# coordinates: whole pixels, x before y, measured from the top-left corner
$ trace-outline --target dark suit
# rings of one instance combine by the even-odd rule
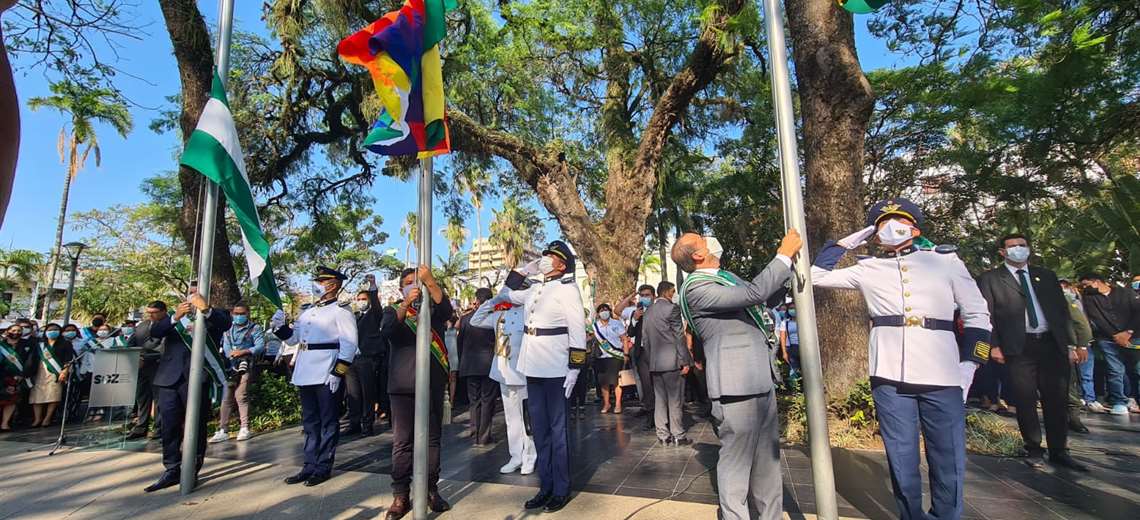
[[[651,374],[648,357],[644,348],[642,338],[642,326],[644,319],[644,314],[640,320],[632,316],[627,324],[627,335],[633,339],[633,345],[631,350],[632,366],[636,371],[639,384],[637,388],[642,407],[649,415],[649,420],[653,421],[655,398],[653,386],[651,382]]]
[[[684,438],[685,433],[682,416],[682,408],[684,397],[684,387],[681,369],[692,365],[693,361],[686,344],[680,307],[663,298],[657,298],[646,311],[642,321],[640,339],[649,365],[651,382],[655,399],[654,420],[659,440],[666,441],[671,437],[678,440]]]
[[[368,310],[357,316],[358,347],[359,351],[345,378],[346,400],[348,407],[348,418],[350,426],[360,425],[365,433],[371,433],[375,417],[374,407],[378,401],[378,367],[387,355],[387,342],[381,331],[384,310],[379,301],[376,291],[366,291],[369,303]]]
[[[991,344],[1000,349],[1006,360],[1019,427],[1028,451],[1033,455],[1042,454],[1041,433],[1036,408],[1038,393],[1041,399],[1048,445],[1051,452],[1059,452],[1065,449],[1067,438],[1067,397],[1070,374],[1068,346],[1076,344],[1071,324],[1068,303],[1063,295],[1056,274],[1047,269],[1034,266],[1026,267],[1029,282],[1043,315],[1035,318],[1049,330],[1040,334],[1027,333],[1027,314],[1028,300],[1021,282],[1004,264],[980,275],[977,281],[979,289],[988,304],[992,323]]]
[[[135,331],[128,339],[127,343],[129,347],[141,348],[139,369],[136,394],[136,415],[135,426],[141,434],[148,429],[151,417],[155,394],[154,381],[161,355],[161,340],[157,338],[152,338],[150,334],[150,321],[143,321],[136,326]]]
[[[388,388],[391,405],[391,422],[393,433],[392,458],[392,487],[395,495],[407,497],[410,493],[412,474],[415,375],[416,334],[404,323],[397,320],[396,308],[388,307],[384,312],[382,329],[390,345]],[[437,488],[440,470],[440,448],[444,390],[448,381],[448,373],[433,357],[430,361],[431,382],[428,442],[428,486],[433,492]],[[445,293],[441,303],[431,305],[431,326],[439,338],[443,337],[447,322],[455,313]]]
[[[470,405],[469,410],[471,433],[476,444],[488,444],[492,442],[491,429],[499,388],[498,384],[489,377],[491,365],[494,357],[495,339],[495,330],[472,327],[470,323],[473,312],[461,317],[457,340],[461,356],[458,377],[465,378]]]
[[[191,345],[186,344],[176,330],[171,317],[166,317],[161,320],[151,323],[149,336],[162,340],[163,349],[155,375],[154,382],[161,424],[160,433],[163,446],[163,464],[168,473],[177,474],[180,470],[182,454],[181,447],[185,414],[188,405],[189,375],[191,360]],[[198,405],[200,409],[198,428],[199,434],[196,449],[197,470],[201,468],[206,448],[206,427],[210,416],[211,406],[208,388],[210,379],[203,373],[203,387]],[[223,333],[232,326],[232,318],[227,312],[213,308],[206,317],[207,332],[214,345],[221,345]]]

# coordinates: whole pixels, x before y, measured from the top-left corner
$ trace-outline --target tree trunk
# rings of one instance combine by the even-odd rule
[[[203,108],[208,101],[214,70],[213,54],[209,31],[194,0],[160,0],[160,4],[179,68],[182,100],[180,123],[184,143],[194,130]],[[230,307],[241,298],[232,258],[229,251],[230,244],[225,227],[225,204],[223,196],[219,196],[217,214],[211,283],[211,304]],[[183,198],[178,225],[182,237],[192,248],[197,244],[196,237],[200,238],[199,199],[204,198],[203,175],[191,169],[180,166],[178,176]],[[192,251],[194,266],[197,266],[198,251]]]
[[[806,185],[807,228],[812,249],[818,249],[826,239],[836,239],[863,227],[864,207],[862,181],[864,140],[874,101],[872,92],[859,64],[855,49],[852,15],[836,7],[834,0],[800,0],[786,2],[801,109]],[[818,323],[826,388],[832,399],[847,396],[852,384],[868,376],[867,317],[861,296],[855,291],[818,290],[815,295],[818,314],[827,318]]]
[[[57,222],[56,236],[47,273],[48,273],[46,293],[43,302],[43,310],[41,316],[41,323],[47,325],[50,315],[50,308],[52,292],[62,250],[62,243],[69,197],[70,186],[78,167],[76,163],[78,159],[78,143],[73,131],[70,139],[68,153],[68,164],[64,182]]]

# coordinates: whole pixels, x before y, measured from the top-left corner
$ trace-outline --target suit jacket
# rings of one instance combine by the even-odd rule
[[[140,353],[141,365],[146,366],[152,366],[161,358],[162,339],[153,337],[150,332],[151,326],[151,321],[142,321],[137,324],[134,332],[127,340],[128,347],[134,347],[143,349]]]
[[[367,311],[357,316],[358,345],[359,355],[378,357],[383,357],[387,355],[388,345],[381,332],[384,310],[378,298],[378,291],[366,291],[369,307]]]
[[[755,396],[773,390],[773,374],[775,369],[765,334],[746,312],[750,306],[763,304],[772,294],[780,289],[791,273],[791,268],[779,259],[775,259],[750,282],[738,278],[736,287],[723,286],[712,282],[693,282],[684,294],[692,316],[694,333],[699,335],[704,343],[707,385],[710,398]]]
[[[1086,292],[1083,296],[1084,307],[1095,338],[1099,340],[1113,341],[1113,335],[1126,330],[1140,331],[1140,295],[1130,289],[1117,286],[1113,286],[1109,295],[1104,295],[1096,291]]]
[[[474,313],[469,313],[461,318],[459,326],[457,341],[460,354],[458,377],[480,376],[485,377],[489,376],[494,358],[495,340],[495,329],[478,328],[470,324]]]
[[[1026,341],[1026,313],[1027,299],[1020,282],[1004,264],[979,276],[977,281],[979,289],[989,308],[992,327],[991,344],[1002,349],[1003,355],[1021,355]],[[1044,314],[1043,318],[1056,343],[1059,355],[1067,355],[1067,346],[1077,344],[1072,327],[1068,301],[1064,297],[1055,273],[1048,269],[1030,265],[1027,272],[1035,295]]]
[[[163,348],[153,385],[163,387],[175,387],[188,381],[190,366],[191,345],[187,345],[176,331],[172,317],[168,316],[159,321],[152,322],[150,328],[150,336],[162,340]],[[206,329],[215,346],[220,346],[222,342],[222,336],[232,325],[232,318],[227,311],[217,309],[212,309],[206,317]]]
[[[388,362],[388,383],[387,393],[392,394],[415,394],[415,383],[416,335],[407,324],[398,320],[395,307],[389,306],[384,310],[381,330],[389,345]],[[447,321],[452,318],[454,311],[445,293],[443,300],[439,304],[432,303],[431,310],[432,329],[440,338],[444,338]],[[432,392],[443,390],[450,376],[432,356],[429,360]],[[451,359],[452,364],[457,360]]]
[[[647,355],[650,372],[665,372],[678,370],[693,363],[692,359],[685,342],[681,310],[679,306],[668,300],[659,298],[646,310],[642,320],[640,339]]]

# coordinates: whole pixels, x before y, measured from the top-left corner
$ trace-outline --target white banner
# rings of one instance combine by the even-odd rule
[[[101,407],[134,406],[135,402],[140,349],[136,348],[116,348],[99,350],[87,355],[95,355],[93,366],[91,391],[89,401],[89,407],[96,408]]]

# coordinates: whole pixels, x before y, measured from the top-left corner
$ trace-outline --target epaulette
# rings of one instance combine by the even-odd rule
[[[300,306],[301,311],[302,311],[306,310],[314,306],[313,305],[312,303],[305,303]]]
[[[874,256],[866,255],[856,255],[856,257],[855,258],[857,262],[860,261],[876,258]]]
[[[572,277],[567,277],[562,279],[561,278],[561,283],[564,284],[574,284],[576,280]]]
[[[934,248],[934,251],[941,254],[946,254],[955,253],[959,250],[958,246],[950,244],[942,244],[944,245],[939,245]]]

